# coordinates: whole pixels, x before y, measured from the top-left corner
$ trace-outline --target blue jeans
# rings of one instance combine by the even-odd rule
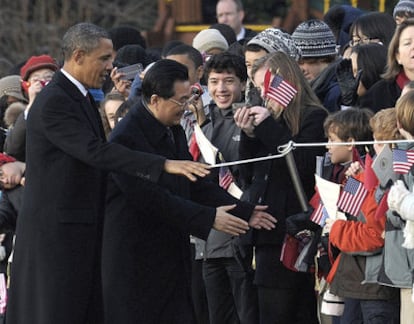
[[[333,323],[338,324],[399,324],[399,301],[379,300],[362,300],[349,298],[345,298],[345,305],[344,312],[339,321],[334,319]]]
[[[235,258],[218,258],[216,259],[208,259],[203,262],[203,276],[207,294],[210,322],[212,324],[225,324],[229,323],[236,324],[253,324],[258,323],[257,293],[253,281],[253,273],[245,270]]]

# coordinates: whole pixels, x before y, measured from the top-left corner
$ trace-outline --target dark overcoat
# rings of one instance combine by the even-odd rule
[[[158,201],[146,193],[145,187],[137,185],[133,178],[114,174],[109,184],[106,210],[103,251],[103,278],[105,313],[105,323],[175,324],[194,323],[190,284],[191,277],[190,268],[190,234],[206,239],[214,221],[214,215],[201,210],[196,204],[183,200],[183,208],[176,207],[173,214],[168,201]],[[174,137],[172,141],[165,126],[153,117],[140,102],[122,120],[113,131],[110,141],[118,142],[132,149],[163,155],[169,159],[191,159],[188,149],[184,131],[180,125],[170,128]],[[230,196],[213,182],[203,179],[193,183],[183,177],[167,174],[163,174],[158,183],[175,194],[209,206],[227,205],[238,202],[238,206],[232,213],[247,219],[251,213],[253,206],[239,202]]]
[[[102,323],[102,295],[100,266],[101,258],[102,230],[107,177],[107,170],[117,170],[156,181],[162,172],[165,159],[160,157],[133,151],[119,145],[106,142],[98,112],[92,99],[88,100],[81,92],[60,70],[52,80],[38,95],[30,110],[27,121],[26,180],[22,209],[17,221],[16,243],[11,276],[11,283],[7,314],[7,324],[63,324]]]

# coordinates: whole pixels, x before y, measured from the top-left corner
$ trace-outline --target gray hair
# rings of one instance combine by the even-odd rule
[[[89,53],[98,47],[99,43],[102,38],[110,39],[109,33],[104,29],[100,27],[90,23],[79,23],[69,28],[63,37],[62,44],[62,50],[63,56],[65,61],[71,57],[75,50],[80,49],[88,53]]]

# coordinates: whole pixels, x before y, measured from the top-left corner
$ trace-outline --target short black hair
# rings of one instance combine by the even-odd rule
[[[146,73],[142,83],[142,97],[145,102],[149,102],[151,96],[155,94],[165,99],[171,98],[175,95],[174,88],[174,83],[177,81],[188,81],[188,70],[186,66],[173,60],[163,59],[156,62]]]
[[[225,52],[218,54],[214,55],[206,62],[205,69],[205,78],[208,79],[209,74],[213,71],[219,73],[227,72],[229,73],[233,73],[239,78],[241,82],[247,82],[247,71],[244,58],[241,56]]]
[[[166,58],[167,57],[171,55],[187,55],[190,60],[193,61],[195,68],[199,68],[198,67],[203,65],[203,58],[201,54],[198,50],[191,46],[186,44],[182,44],[174,47],[166,54]]]

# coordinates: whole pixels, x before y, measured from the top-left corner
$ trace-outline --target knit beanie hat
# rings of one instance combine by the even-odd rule
[[[19,75],[10,75],[4,77],[0,79],[0,98],[6,95],[11,96],[19,100],[27,103],[29,101],[23,95],[21,84],[21,80]]]
[[[393,14],[394,19],[396,17],[397,13],[407,12],[408,13],[414,14],[414,1],[406,0],[401,0],[395,5],[394,9]]]
[[[216,29],[204,29],[197,34],[193,39],[192,46],[198,50],[202,53],[208,52],[210,50],[216,48],[225,51],[228,49],[228,44],[226,40],[222,34]]]
[[[269,53],[277,52],[280,51],[285,53],[296,60],[298,60],[301,56],[300,49],[296,45],[292,38],[289,34],[284,32],[279,29],[273,27],[264,30],[252,38],[247,44],[247,46],[252,45],[256,45],[261,47]]]
[[[20,72],[21,77],[23,81],[27,81],[31,73],[32,73],[37,70],[44,69],[46,68],[55,71],[59,68],[56,62],[51,56],[47,55],[41,55],[39,56],[33,56],[29,58],[25,64],[21,67]]]
[[[313,19],[304,22],[297,26],[295,30],[292,35],[292,37],[296,44],[301,49],[302,57],[322,57],[336,55],[337,51],[336,40],[334,34],[326,23],[320,20]]]

